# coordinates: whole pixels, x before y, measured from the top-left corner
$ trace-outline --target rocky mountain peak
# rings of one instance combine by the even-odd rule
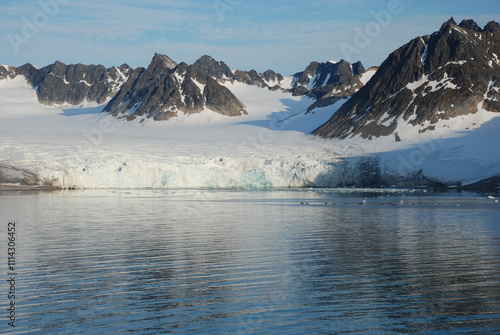
[[[458,25],[452,16],[450,19],[443,23],[440,29],[440,31],[445,30],[447,30],[454,26]]]
[[[124,64],[118,68],[116,67],[106,68],[101,65],[91,65],[75,64],[67,65],[61,61],[57,61],[52,64],[39,69],[29,63],[16,68],[9,67],[9,77],[24,76],[30,85],[36,89],[38,99],[42,104],[51,105],[78,105],[89,102],[104,103],[112,97],[118,90],[122,84],[126,81],[132,70],[128,65]],[[0,68],[0,79],[2,79],[2,72]]]
[[[0,80],[7,79],[11,79],[15,77],[16,75],[16,68],[11,66],[4,65],[0,65]]]
[[[304,70],[293,75],[294,79],[292,91],[293,95],[308,95],[319,99],[326,98],[330,99],[333,96],[338,96],[340,98],[354,94],[363,84],[358,77],[366,71],[361,62],[352,64],[342,59],[338,62],[334,62],[330,61],[321,63],[316,61],[311,62]]]
[[[489,21],[483,29],[483,31],[488,32],[492,32],[499,31],[500,29],[500,24],[498,22],[494,21]]]
[[[141,121],[148,119],[159,121],[182,115],[198,113],[206,109],[225,115],[234,116],[245,114],[245,105],[234,96],[231,91],[217,82],[213,77],[199,68],[217,69],[211,66],[216,63],[220,67],[221,63],[214,61],[209,55],[196,62],[200,67],[182,62],[171,68],[172,62],[168,57],[156,54],[148,68],[134,71],[127,82],[123,85],[121,89],[103,110],[115,116],[133,120],[140,117]]]
[[[253,69],[248,71],[240,70],[238,69],[233,71],[222,61],[218,61],[208,55],[204,55],[197,60],[193,65],[210,76],[220,81],[235,81],[250,85],[276,90],[282,88],[280,85],[284,78],[282,75],[272,70],[268,70],[263,73],[260,73]]]
[[[481,32],[482,30],[477,24],[474,20],[469,19],[465,19],[460,22],[459,27],[461,27],[471,31],[477,32]]]
[[[358,75],[362,74],[367,71],[366,70],[363,65],[363,64],[359,61],[352,64],[353,73],[354,75]]]
[[[394,51],[382,64],[374,77],[335,113],[329,121],[317,129],[313,133],[320,136],[330,138],[338,137],[342,138],[357,135],[367,138],[391,135],[402,125],[410,125],[406,129],[419,128],[419,133],[434,129],[438,120],[448,120],[459,116],[477,113],[480,108],[494,112],[500,112],[500,81],[500,62],[497,55],[500,54],[500,31],[495,29],[497,23],[490,23],[482,30],[471,20],[463,21],[460,26],[451,19],[444,23],[439,31],[427,36],[418,37]],[[405,134],[400,132],[398,136],[403,139]]]
[[[217,61],[210,56],[205,55],[196,60],[193,65],[209,75],[215,78],[222,79],[227,79],[232,78],[233,75],[229,67],[225,63],[221,61]]]
[[[162,54],[156,53],[155,54],[149,67],[152,68],[157,68],[172,69],[176,67],[177,63],[167,56]]]
[[[262,75],[266,82],[280,82],[285,79],[284,78],[281,74],[275,72],[275,71],[268,69],[270,70],[265,71]]]
[[[321,63],[316,61],[311,62],[304,70],[293,75],[293,80],[292,87],[283,87],[282,84],[284,77],[280,74],[270,69],[260,73],[255,70],[244,71],[239,69],[232,71],[224,62],[216,60],[210,56],[204,55],[197,60],[193,65],[217,80],[222,81],[235,81],[250,85],[266,88],[273,90],[284,90],[292,93],[297,96],[306,94],[316,98],[319,98],[334,91],[339,93],[341,96],[352,95],[362,84],[357,77],[364,73],[365,69],[360,62],[352,64],[344,60],[337,62],[330,61],[325,63]]]

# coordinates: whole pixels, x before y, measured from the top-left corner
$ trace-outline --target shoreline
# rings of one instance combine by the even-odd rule
[[[42,191],[64,190],[64,188],[50,186],[40,185],[42,186],[34,185],[16,185],[0,184],[0,191],[34,191],[32,190],[41,191]]]
[[[347,189],[365,191],[368,189],[374,190],[408,190],[423,191],[444,192],[448,192],[452,191],[457,192],[475,192],[496,193],[500,193],[500,188],[496,187],[483,187],[451,186],[443,186],[439,187],[425,186],[415,186],[393,187],[382,186],[378,187],[368,186],[338,187],[303,187],[275,188],[271,187],[265,188],[84,188],[86,187],[79,188],[73,187],[67,188],[42,185],[12,185],[0,184],[0,192],[7,191],[61,191],[96,190],[122,190],[126,191],[135,190],[202,190],[210,191],[225,190],[255,191],[290,190],[326,189],[331,190],[343,190]]]

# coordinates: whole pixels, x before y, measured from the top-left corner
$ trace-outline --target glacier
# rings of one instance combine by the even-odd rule
[[[370,141],[359,138],[344,140],[324,140],[307,135],[315,128],[330,118],[345,100],[332,106],[306,111],[314,101],[307,97],[295,97],[288,93],[264,89],[239,83],[225,83],[248,106],[248,115],[229,118],[208,110],[198,114],[178,116],[166,122],[127,122],[99,112],[104,106],[96,107],[63,109],[39,104],[34,90],[19,78],[0,81],[0,183],[4,185],[30,185],[34,187],[130,189],[138,188],[258,188],[377,186],[408,186],[404,181],[425,186],[432,182],[448,185],[465,184],[500,174],[500,151],[492,149],[492,144],[500,141],[500,117],[484,110],[472,115],[444,121],[436,125],[436,131],[420,133],[419,128],[399,130],[407,135],[402,142],[395,142],[391,136]]]

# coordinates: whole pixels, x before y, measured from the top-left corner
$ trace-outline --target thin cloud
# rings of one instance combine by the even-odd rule
[[[58,59],[66,62],[99,63],[109,66],[127,62],[133,66],[147,66],[155,52],[165,53],[177,61],[191,62],[203,54],[210,54],[234,67],[246,69],[255,68],[260,71],[271,68],[284,74],[290,74],[300,70],[312,60],[322,61],[345,58],[340,47],[340,43],[353,43],[356,33],[355,28],[363,29],[368,21],[374,21],[371,11],[380,11],[387,8],[387,1],[346,0],[312,0],[308,2],[296,0],[278,0],[271,2],[262,0],[235,2],[234,6],[220,16],[212,1],[190,0],[146,0],[139,2],[135,0],[112,0],[106,1],[90,0],[83,2],[71,1],[61,6],[58,14],[50,18],[48,24],[40,28],[37,34],[19,47],[19,52],[15,53],[7,36],[11,32],[22,36],[23,19],[31,20],[34,14],[41,10],[37,0],[3,1],[0,9],[5,14],[0,23],[0,41],[4,46],[0,51],[0,63],[19,65],[29,62],[42,67]],[[391,23],[382,29],[359,54],[353,54],[351,61],[361,60],[367,66],[380,64],[391,51],[415,37],[431,33],[453,14],[457,20],[471,17],[483,26],[487,21],[500,19],[498,14],[491,14],[492,10],[479,5],[488,1],[478,0],[477,8],[480,15],[468,15],[464,5],[447,7],[441,3],[441,11],[431,10],[426,1],[418,2],[403,1],[404,12],[393,17]]]

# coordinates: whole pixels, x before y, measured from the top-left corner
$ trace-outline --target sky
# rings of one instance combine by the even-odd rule
[[[263,72],[269,68],[286,76],[301,71],[312,61],[347,60],[351,62],[360,61],[367,67],[379,65],[394,50],[417,36],[426,35],[438,30],[441,24],[453,16],[457,22],[467,18],[474,19],[482,28],[489,20],[500,21],[500,2],[496,0],[431,0],[308,0],[119,0],[23,0],[0,0],[0,64],[19,66],[28,62],[41,68],[58,60],[68,64],[102,64],[108,67],[126,63],[133,67],[147,66],[156,52],[166,54],[177,62],[192,63],[201,56],[207,54],[226,63],[230,68]]]

